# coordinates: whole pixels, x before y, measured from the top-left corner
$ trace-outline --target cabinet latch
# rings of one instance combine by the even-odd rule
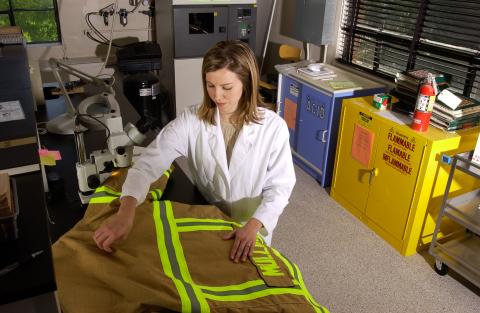
[[[369,184],[371,184],[371,181],[373,177],[378,176],[378,168],[374,168],[370,170],[369,171]]]

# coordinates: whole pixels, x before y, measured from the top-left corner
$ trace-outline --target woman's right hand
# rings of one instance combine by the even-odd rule
[[[136,198],[129,196],[121,197],[121,203],[117,213],[106,220],[102,224],[95,232],[93,236],[94,241],[100,249],[110,253],[112,251],[112,245],[117,242],[126,238],[131,230],[133,224],[137,202]]]

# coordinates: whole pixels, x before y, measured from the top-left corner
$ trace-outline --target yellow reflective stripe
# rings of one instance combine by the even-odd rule
[[[94,193],[91,197],[89,201],[89,203],[96,204],[106,204],[111,202],[119,197],[121,193],[114,190],[106,186],[101,186],[97,188],[96,188]]]
[[[171,169],[173,168],[170,168],[166,170],[163,174],[164,175],[168,178],[169,178],[173,170]]]
[[[153,189],[152,191],[157,193],[157,197],[158,196],[156,200],[160,200],[160,199],[163,194],[163,190],[156,188],[158,189]]]
[[[167,248],[165,243],[163,231],[163,224],[160,217],[160,206],[158,201],[153,201],[153,216],[155,224],[157,241],[157,245],[160,257],[164,272],[167,277],[171,278],[179,294],[181,300],[182,308],[182,312],[187,312],[191,307],[191,303],[183,282],[179,280],[174,277],[172,269],[167,252]],[[151,192],[152,196],[156,198],[155,192]]]
[[[260,280],[255,280],[235,285],[221,286],[201,286],[199,285],[197,286],[203,290],[218,291],[223,291],[240,290],[245,289],[251,287],[265,285],[265,283],[263,280],[259,279]]]
[[[103,185],[104,186],[101,186],[95,189],[95,193],[100,192],[106,192],[116,195],[120,196],[121,194],[121,192],[116,191],[108,187]]]
[[[161,202],[157,201],[153,201],[154,209],[154,216],[157,232],[158,247],[162,263],[167,268],[164,268],[166,275],[172,279],[176,286],[182,301],[182,311],[186,312],[191,309],[194,302],[198,312],[211,312],[206,299],[218,301],[235,301],[235,302],[252,300],[272,295],[280,295],[284,294],[299,295],[305,297],[307,301],[311,303],[316,312],[329,312],[314,302],[312,297],[307,292],[299,271],[295,264],[292,264],[277,251],[273,249],[274,253],[285,263],[293,277],[300,279],[294,279],[295,287],[291,288],[270,288],[266,286],[263,280],[251,281],[236,285],[222,286],[199,286],[194,284],[188,269],[183,249],[181,243],[179,233],[182,228],[186,230],[200,227],[210,230],[215,227],[231,227],[224,225],[218,225],[228,221],[217,219],[197,219],[193,218],[177,219],[174,218],[172,205],[170,201],[165,201]],[[153,199],[158,200],[158,196],[157,192],[152,192]],[[178,226],[176,222],[185,224],[185,226]],[[173,273],[172,264],[175,265],[175,274]],[[263,238],[259,239],[263,242]]]
[[[287,267],[292,277],[294,277],[294,284],[298,283],[304,292],[303,296],[304,295],[308,301],[312,304],[312,306],[316,312],[328,313],[329,311],[324,307],[318,304],[311,295],[308,291],[303,280],[301,273],[297,265],[291,262],[283,256],[280,252],[273,248],[271,248],[275,255],[280,258]]]
[[[119,197],[109,196],[106,196],[102,197],[94,197],[89,200],[89,203],[94,204],[105,204],[109,203],[118,198]]]
[[[230,232],[233,228],[230,226],[204,226],[199,225],[195,226],[178,226],[177,229],[178,232],[184,232],[203,231],[213,231],[230,230]]]
[[[277,257],[281,259],[282,261],[287,267],[291,276],[292,277],[296,280],[297,280],[297,276],[290,262],[280,253],[275,249],[271,247],[270,247],[271,249]]]
[[[269,289],[242,295],[227,295],[219,296],[205,293],[204,296],[209,299],[217,301],[246,301],[268,296],[270,295],[293,294],[299,295],[303,295],[304,293],[302,290],[290,288],[269,288]]]
[[[212,219],[192,218],[179,218],[174,220],[176,224],[180,223],[197,222],[216,223],[228,223],[236,226],[241,227],[242,225],[238,223],[233,221],[229,221],[220,219]]]
[[[210,312],[210,308],[201,290],[194,284],[189,272],[182,246],[180,240],[173,213],[172,205],[170,201],[164,201],[166,209],[166,214],[167,220],[170,225],[171,234],[171,238],[173,245],[176,258],[179,265],[180,271],[182,277],[185,282],[190,284],[197,299],[200,305],[201,312]]]

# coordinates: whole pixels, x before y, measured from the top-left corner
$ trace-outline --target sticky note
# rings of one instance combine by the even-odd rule
[[[55,166],[56,164],[55,158],[51,156],[47,155],[42,156],[41,154],[40,159],[40,163],[45,166]]]
[[[39,149],[38,151],[40,156],[47,156],[49,151],[48,149]]]
[[[56,160],[62,160],[60,152],[57,150],[40,149],[38,150],[40,157],[44,156],[45,157],[47,156],[55,159]]]
[[[56,160],[60,160],[62,159],[61,156],[60,152],[57,150],[50,150],[49,153],[50,157],[51,156]]]

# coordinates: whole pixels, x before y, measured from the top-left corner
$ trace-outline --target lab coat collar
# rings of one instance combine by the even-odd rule
[[[246,157],[253,147],[255,127],[260,126],[255,123],[245,124],[239,134],[236,142],[234,146],[230,162],[230,168],[228,168],[226,149],[221,128],[219,111],[217,107],[215,117],[216,125],[208,125],[208,130],[210,135],[209,142],[212,152],[217,163],[225,174],[225,178],[229,181],[244,169],[242,168],[246,165],[244,161]]]

